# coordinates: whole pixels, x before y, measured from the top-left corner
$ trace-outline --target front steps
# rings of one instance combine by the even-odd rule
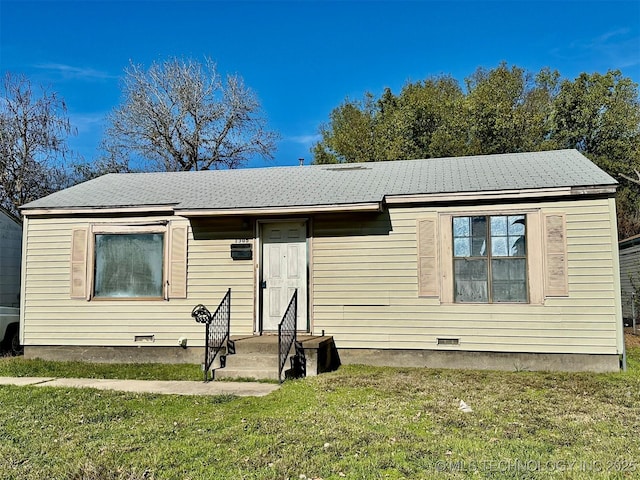
[[[263,335],[261,336],[235,336],[230,339],[235,347],[235,354],[228,353],[222,362],[217,361],[213,373],[214,380],[241,378],[264,380],[279,380],[279,368],[278,335]],[[303,346],[307,376],[314,376],[325,371],[331,370],[337,359],[333,337],[323,336],[299,335],[297,341]],[[284,368],[285,372],[291,368],[290,357],[295,354],[293,346]]]

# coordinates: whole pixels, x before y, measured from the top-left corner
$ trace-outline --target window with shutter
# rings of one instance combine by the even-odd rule
[[[71,280],[70,297],[88,299],[92,297],[96,299],[153,299],[186,298],[187,292],[187,227],[178,225],[167,228],[166,222],[153,222],[139,225],[95,224],[90,228],[74,229],[72,233],[71,260]]]

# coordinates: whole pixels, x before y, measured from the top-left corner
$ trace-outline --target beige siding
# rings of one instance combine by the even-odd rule
[[[26,236],[23,319],[25,345],[78,345],[135,346],[134,335],[155,335],[155,346],[177,346],[179,336],[187,336],[190,346],[203,346],[204,327],[191,319],[190,312],[196,304],[203,303],[213,311],[228,289],[232,287],[232,334],[252,334],[254,321],[254,265],[252,261],[235,261],[230,258],[230,244],[240,238],[247,238],[247,232],[231,223],[220,224],[202,223],[197,226],[195,240],[194,230],[186,219],[175,217],[144,218],[144,221],[170,220],[172,225],[188,227],[187,270],[187,299],[178,299],[145,301],[125,300],[100,300],[72,299],[70,295],[70,272],[72,232],[74,228],[86,227],[93,223],[130,224],[140,222],[141,218],[124,218],[113,220],[86,218],[29,218]],[[223,230],[230,233],[223,235],[215,233]]]
[[[310,258],[310,298],[313,333],[333,335],[339,348],[391,348],[553,353],[593,353],[612,354],[620,352],[620,300],[613,200],[604,199],[523,204],[516,207],[412,208],[392,208],[381,214],[316,215],[311,221]],[[190,317],[191,308],[201,302],[213,311],[228,288],[232,288],[232,335],[251,334],[254,330],[258,249],[250,221],[238,219],[188,221],[179,217],[127,218],[112,220],[79,217],[71,219],[33,217],[27,223],[24,244],[25,261],[23,303],[25,345],[82,345],[135,346],[134,335],[155,335],[155,346],[175,346],[180,335],[188,337],[190,347],[203,345],[204,328]],[[536,300],[530,304],[454,304],[446,300],[452,289],[441,281],[447,266],[441,265],[446,233],[439,222],[436,235],[441,289],[428,296],[420,296],[418,261],[426,254],[418,249],[418,221],[468,213],[496,214],[503,212],[525,212],[536,218],[548,213],[566,217],[568,297],[543,297],[541,269],[530,273],[541,278],[530,283],[536,290]],[[70,287],[72,231],[95,223],[131,223],[143,221],[170,220],[175,227],[187,227],[187,297],[183,299],[130,301],[71,299]],[[238,240],[253,242],[254,260],[233,261],[230,256],[230,245]],[[528,231],[529,253],[542,258],[543,228],[532,223]],[[436,345],[439,337],[460,339],[459,345]]]
[[[612,204],[608,199],[524,204],[514,207],[412,208],[391,208],[388,213],[358,225],[346,218],[317,218],[314,224],[313,255],[313,331],[334,335],[338,348],[408,348],[513,352],[614,354],[620,352],[617,329],[619,319],[620,297],[613,281],[618,268],[613,248],[616,238],[611,213]],[[443,303],[441,298],[420,298],[418,290],[418,267],[417,220],[434,216],[480,213],[497,214],[506,211],[566,215],[568,274],[568,297],[540,298],[539,304],[461,304]],[[438,337],[459,338],[459,346],[437,346]],[[528,242],[542,242],[542,229],[530,229]],[[447,246],[439,245],[441,251]]]

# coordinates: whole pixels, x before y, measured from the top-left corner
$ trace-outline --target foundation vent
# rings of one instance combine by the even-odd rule
[[[457,338],[437,338],[437,344],[440,345],[459,345],[459,339]]]
[[[155,336],[153,335],[135,335],[134,338],[134,342],[142,343],[147,342],[154,342],[155,340]]]

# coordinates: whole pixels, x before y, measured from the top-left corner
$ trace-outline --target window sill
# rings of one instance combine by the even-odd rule
[[[165,301],[165,298],[161,297],[92,297],[89,301],[96,301],[100,302],[111,301],[121,302],[138,301]]]

